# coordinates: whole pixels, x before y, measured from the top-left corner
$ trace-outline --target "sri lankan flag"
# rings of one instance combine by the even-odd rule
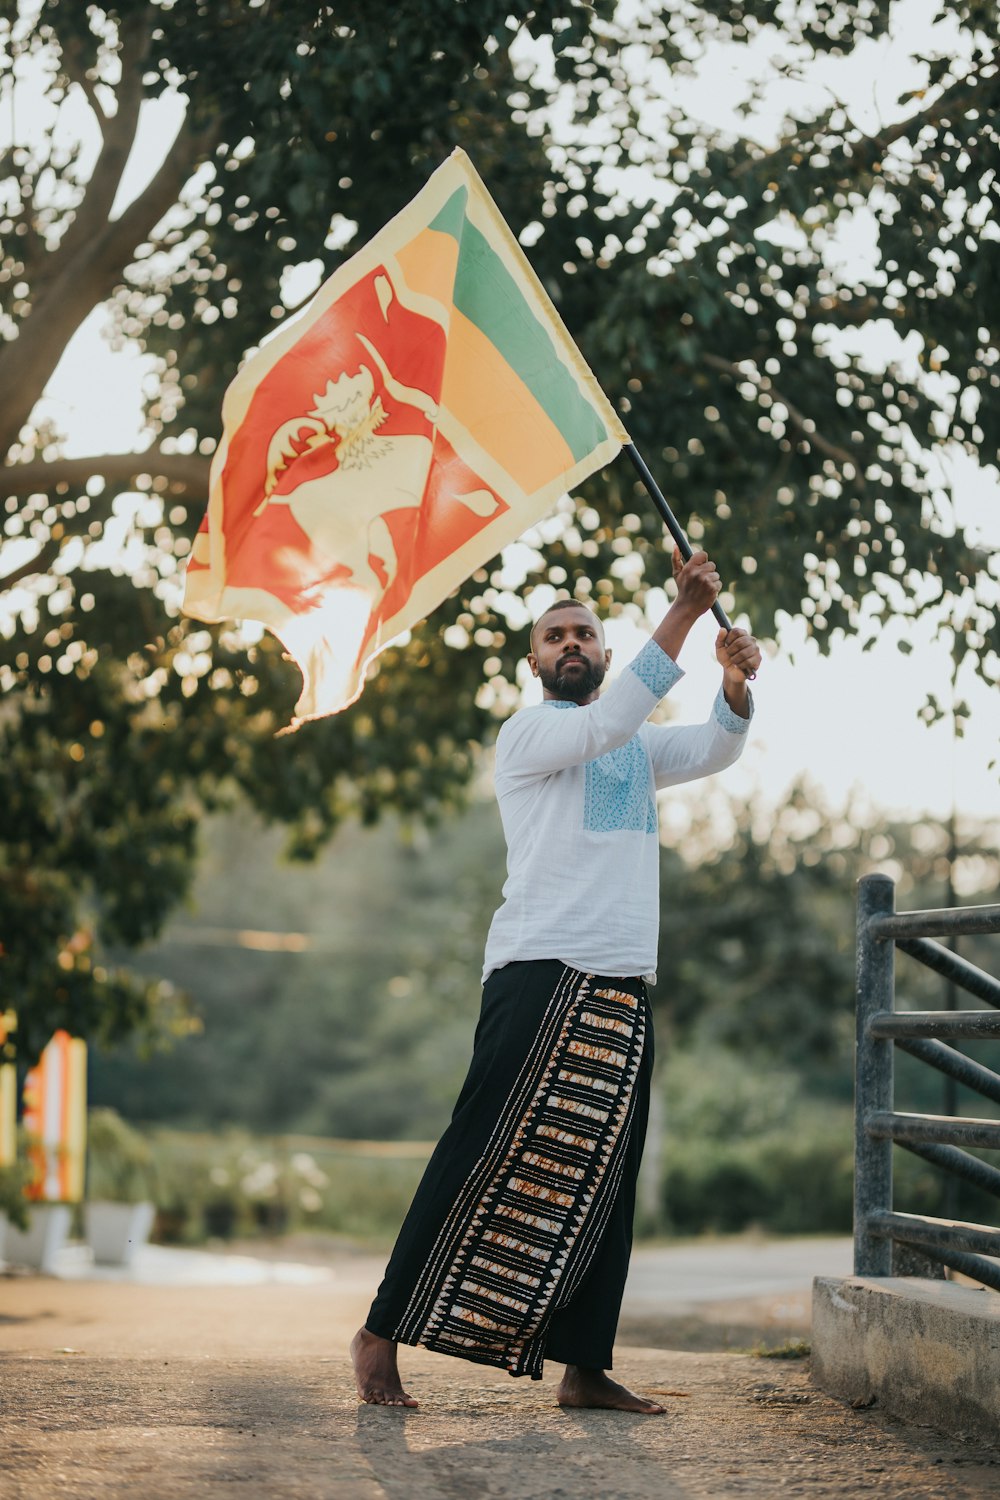
[[[561,495],[615,456],[628,437],[465,153],[458,150],[430,179],[414,200],[324,284],[304,313],[284,326],[243,365],[224,398],[222,439],[212,466],[209,506],[187,570],[184,611],[204,621],[257,620],[272,630],[302,669],[304,681],[294,723],[335,712],[357,699],[368,663],[390,641],[430,612],[472,572],[538,520]]]

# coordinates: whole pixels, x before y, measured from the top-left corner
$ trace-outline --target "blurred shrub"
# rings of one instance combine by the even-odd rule
[[[848,1118],[845,1130],[819,1127],[786,1136],[769,1134],[748,1140],[673,1140],[668,1147],[664,1185],[664,1225],[675,1233],[734,1232],[753,1226],[779,1233],[850,1233],[852,1224],[853,1149]]]
[[[359,1239],[381,1241],[394,1237],[432,1148],[421,1143],[356,1142],[293,1136],[262,1138],[244,1132],[204,1133],[156,1130],[148,1135],[160,1179],[159,1214],[154,1236],[166,1243],[195,1243],[211,1238],[276,1234],[311,1228]]]
[[[852,1233],[853,1221],[853,1106],[817,1092],[808,1075],[756,1067],[731,1050],[707,1047],[677,1048],[668,1059],[662,1081],[667,1123],[662,1153],[660,1222],[645,1226],[655,1232],[689,1235],[736,1232],[753,1227],[777,1234]],[[997,1223],[997,1202],[966,1182],[954,1182],[950,1200],[945,1174],[900,1147],[893,1152],[894,1206],[904,1212]]]
[[[0,1215],[4,1216],[17,1228],[25,1231],[28,1227],[28,1204],[25,1194],[25,1190],[34,1178],[34,1166],[22,1153],[13,1162],[0,1164]]]
[[[157,1183],[151,1148],[147,1139],[111,1108],[97,1108],[89,1111],[87,1118],[87,1154],[86,1197],[93,1202],[138,1203],[157,1199]]]
[[[237,1130],[218,1134],[157,1130],[146,1135],[156,1176],[158,1215],[153,1237],[162,1243],[196,1244],[211,1239],[247,1238],[313,1230],[381,1246],[393,1241],[432,1150],[430,1143],[353,1141],[301,1136],[255,1137]],[[644,1226],[647,1232],[693,1236],[704,1233],[735,1233],[753,1227],[775,1234],[851,1233],[854,1164],[851,1107],[797,1096],[792,1089],[769,1116],[719,1107],[732,1133],[714,1135],[691,1129],[692,1117],[705,1124],[704,1096],[690,1119],[679,1109],[668,1131],[662,1157],[660,1218]],[[939,1214],[942,1208],[943,1177],[927,1164],[898,1150],[895,1163],[896,1205],[906,1211]],[[959,1215],[988,1223],[996,1219],[996,1206],[965,1185],[959,1191]],[[744,1084],[748,1092],[767,1088],[766,1078]]]

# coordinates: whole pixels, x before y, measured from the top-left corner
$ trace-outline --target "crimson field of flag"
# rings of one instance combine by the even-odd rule
[[[383,646],[429,613],[475,570],[540,519],[561,495],[616,455],[628,437],[466,155],[457,150],[404,210],[324,284],[308,307],[247,360],[228,389],[223,408],[223,435],[213,463],[209,505],[187,569],[184,611],[204,621],[257,620],[272,630],[301,668],[304,680],[294,722],[344,709],[360,694],[366,666]]]

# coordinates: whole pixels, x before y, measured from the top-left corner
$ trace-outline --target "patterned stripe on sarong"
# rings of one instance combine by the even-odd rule
[[[507,1369],[512,1374],[541,1378],[547,1322],[553,1311],[569,1301],[593,1260],[618,1189],[635,1105],[636,1084],[645,1038],[644,1001],[601,980],[601,988],[591,988],[592,976],[564,968],[523,1069],[502,1107],[496,1129],[467,1179],[443,1225],[393,1337],[397,1340]]]

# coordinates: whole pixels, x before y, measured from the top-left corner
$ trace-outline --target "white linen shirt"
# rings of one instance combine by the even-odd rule
[[[720,690],[708,721],[696,726],[657,726],[645,723],[654,707],[684,673],[652,639],[598,700],[586,706],[555,699],[521,710],[502,726],[497,739],[495,785],[508,851],[508,877],[487,937],[483,978],[508,962],[551,958],[580,971],[611,976],[655,976],[658,937],[659,859],[655,790],[712,774],[735,762],[744,748],[749,721],[733,713]]]

